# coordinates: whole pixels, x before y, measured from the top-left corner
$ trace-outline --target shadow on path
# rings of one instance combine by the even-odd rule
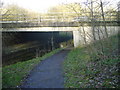
[[[63,71],[62,64],[64,60],[67,55],[67,53],[71,50],[69,49],[64,49],[48,58],[40,62],[31,72],[29,76],[25,81],[21,87],[22,88],[64,88],[64,84]]]

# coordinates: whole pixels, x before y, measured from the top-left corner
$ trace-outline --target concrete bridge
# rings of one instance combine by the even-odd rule
[[[91,20],[71,21],[63,21],[65,20],[61,21],[62,20],[54,21],[42,21],[38,19],[37,21],[18,21],[20,20],[16,21],[4,21],[0,22],[2,25],[2,32],[24,32],[22,31],[28,32],[26,31],[31,32],[45,32],[52,31],[50,32],[61,31],[71,31],[73,32],[74,46],[75,47],[80,46],[78,45],[83,45],[85,44],[83,36],[85,36],[86,39],[88,43],[92,42],[93,39],[90,37],[93,37],[92,31],[92,27],[91,27],[92,25]],[[119,25],[120,21],[110,20],[105,21],[105,22],[101,20],[94,20],[94,24],[96,32],[96,37],[98,40],[98,35],[97,30],[100,29],[102,34],[101,35],[104,35],[105,31],[103,26],[105,25],[103,24],[106,24],[109,35],[111,35],[114,33],[110,33],[114,31],[116,34],[119,29],[120,31]],[[100,36],[102,37],[104,36]]]
[[[61,15],[64,13],[61,12],[59,13],[48,13],[48,15],[44,15],[40,16],[38,14],[38,16],[33,18],[29,17],[27,17],[23,14],[8,14],[2,15],[2,18],[0,24],[2,24],[2,28],[19,28],[34,27],[78,27],[83,25],[84,26],[91,26],[91,21],[94,22],[94,26],[98,26],[102,25],[100,26],[104,25],[105,22],[107,24],[105,25],[112,26],[117,26],[120,22],[120,21],[117,20],[117,15],[113,12],[109,12],[111,13],[110,17],[109,15],[105,16],[106,17],[104,22],[102,18],[100,17],[102,16],[97,16],[93,18],[86,16],[83,15],[78,17],[76,16],[68,17],[70,16],[65,16]],[[74,12],[69,12],[67,13],[66,11],[66,14],[71,13],[69,14],[73,13],[77,14]],[[88,14],[91,12],[86,12],[84,13]],[[79,14],[81,13],[76,13]],[[96,11],[95,13],[97,13]]]
[[[90,26],[85,26],[83,27],[33,27],[29,28],[31,27],[27,28],[4,28],[3,27],[2,32],[54,32],[58,31],[63,32],[61,31],[66,31],[70,32],[69,31],[73,32],[73,35],[74,47],[78,47],[79,45],[83,45],[85,44],[84,40],[84,36],[83,38],[84,35],[88,44],[92,42],[93,40],[92,27]],[[120,29],[120,27],[118,26],[107,26],[107,29],[109,36],[112,35],[117,34]],[[100,36],[101,34],[101,39],[105,34],[105,30],[103,26],[98,26],[96,27],[95,28],[95,33],[96,31],[95,35],[97,40],[99,40],[97,31],[98,29],[98,27],[101,31]],[[84,32],[83,30],[84,28]]]

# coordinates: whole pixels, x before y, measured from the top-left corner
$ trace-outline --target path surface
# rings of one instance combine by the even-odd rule
[[[39,63],[31,72],[29,76],[26,80],[21,87],[24,88],[64,88],[64,84],[63,71],[62,64],[64,60],[67,55],[67,54],[70,50],[68,49],[64,49],[66,50],[63,50],[46,59]]]

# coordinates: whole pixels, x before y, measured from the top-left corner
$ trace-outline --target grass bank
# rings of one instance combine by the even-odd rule
[[[17,86],[21,85],[22,82],[33,68],[39,63],[41,63],[39,62],[49,57],[50,56],[51,56],[61,50],[60,48],[55,50],[54,50],[49,53],[48,53],[41,57],[35,58],[34,59],[22,62],[19,62],[15,64],[3,67],[2,70],[2,88],[10,88],[19,87]]]
[[[98,41],[90,45],[88,45],[84,47],[79,47],[72,50],[68,55],[65,61],[64,62],[64,75],[65,79],[64,86],[67,88],[120,88],[118,78],[119,78],[119,74],[118,70],[119,70],[120,57],[118,53],[118,40],[120,36],[120,35],[117,36],[113,36],[109,38],[110,43],[107,43],[107,41],[108,40],[100,41]],[[101,53],[100,46],[101,44],[101,41],[103,42],[102,43],[104,49],[104,53]]]

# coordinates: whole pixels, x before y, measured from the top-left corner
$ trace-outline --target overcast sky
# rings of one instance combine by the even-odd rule
[[[54,6],[64,3],[80,2],[82,2],[87,1],[85,0],[2,0],[0,1],[4,2],[4,5],[15,4],[21,6],[21,7],[29,9],[34,11],[41,12],[46,12],[47,10],[48,9],[53,6]],[[118,1],[120,1],[120,0],[103,0],[104,1],[110,1],[111,3],[112,5],[113,3],[113,6],[117,4]]]

